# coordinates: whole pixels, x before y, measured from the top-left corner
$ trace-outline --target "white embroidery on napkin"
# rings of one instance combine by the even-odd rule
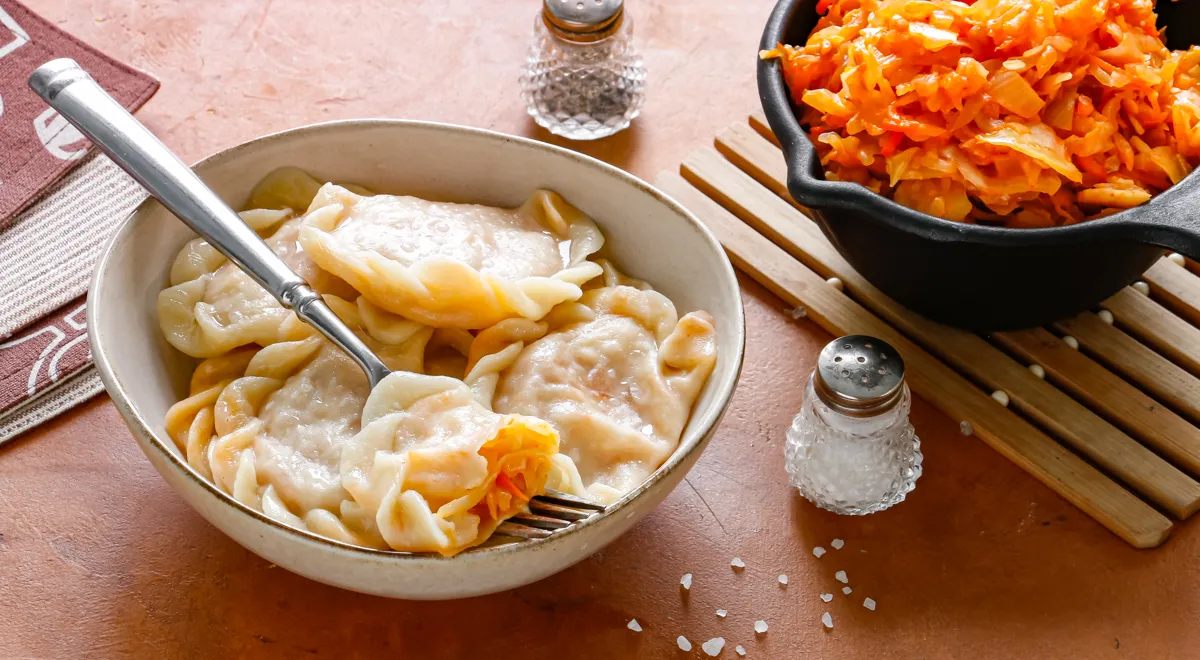
[[[84,136],[52,108],[46,108],[33,122],[34,129],[43,145],[50,154],[61,160],[67,161],[80,159],[86,154],[87,144],[81,145],[80,149],[68,152],[64,147],[84,140]]]
[[[0,7],[0,25],[8,29],[13,37],[12,41],[6,43],[0,46],[0,60],[30,41],[28,34],[18,25],[14,19]]]
[[[34,396],[39,388],[43,367],[49,359],[46,375],[51,383],[56,383],[60,376],[58,368],[61,360],[71,349],[87,339],[86,333],[80,333],[86,329],[86,304],[82,304],[63,318],[64,327],[49,325],[35,333],[8,342],[0,343],[0,351],[13,348],[47,334],[53,336],[32,366],[27,381],[27,394]],[[77,335],[64,344],[62,342],[71,334]],[[87,355],[90,362],[90,348]]]

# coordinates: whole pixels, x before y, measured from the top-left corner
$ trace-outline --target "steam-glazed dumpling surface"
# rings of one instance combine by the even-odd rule
[[[343,279],[379,307],[434,327],[480,329],[509,317],[542,318],[555,304],[579,298],[582,284],[600,274],[600,267],[585,259],[603,245],[603,238],[591,219],[550,191],[536,191],[524,205],[515,209],[430,201],[408,196],[380,195],[365,197],[329,183],[317,195],[305,219],[299,240],[320,267]]]
[[[472,348],[473,369],[468,377],[484,400],[491,395],[495,412],[535,416],[549,421],[560,433],[560,451],[573,462],[579,477],[571,489],[602,502],[611,502],[646,480],[676,449],[692,407],[716,362],[716,335],[712,320],[705,312],[693,312],[679,319],[670,300],[653,291],[618,285],[590,290],[577,302],[558,307],[540,324],[512,319],[479,334]]]

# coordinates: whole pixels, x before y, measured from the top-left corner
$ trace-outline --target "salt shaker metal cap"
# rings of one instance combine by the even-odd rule
[[[543,0],[543,20],[549,29],[558,36],[571,41],[582,42],[596,41],[608,37],[620,28],[624,15],[623,0]]]
[[[817,397],[826,405],[845,415],[855,417],[870,417],[889,410],[900,400],[904,381],[904,363],[894,348],[877,338],[859,335],[850,335],[831,342],[819,354],[814,387]]]

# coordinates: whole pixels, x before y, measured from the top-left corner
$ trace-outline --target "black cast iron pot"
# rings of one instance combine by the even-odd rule
[[[796,201],[812,210],[825,235],[857,271],[892,298],[934,320],[980,331],[1014,329],[1042,325],[1092,307],[1134,281],[1168,249],[1200,259],[1200,169],[1143,205],[1105,218],[1062,227],[1042,229],[1012,229],[952,222],[912,210],[854,183],[826,181],[812,143],[800,125],[777,59],[758,63],[758,87],[765,114],[786,155],[789,191]],[[779,0],[766,26],[760,47],[767,49],[782,43],[802,46],[817,22],[816,0]],[[1157,6],[1160,26],[1171,25],[1167,31],[1168,47],[1181,50],[1200,42],[1200,2],[1162,0]]]

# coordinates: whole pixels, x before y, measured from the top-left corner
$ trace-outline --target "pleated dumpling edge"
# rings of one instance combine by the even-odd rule
[[[300,231],[300,243],[319,266],[349,283],[371,302],[389,311],[433,327],[481,329],[513,316],[538,320],[559,303],[580,298],[583,284],[602,274],[601,266],[586,259],[603,246],[603,235],[587,216],[551,191],[536,191],[526,203],[515,209],[430,201],[414,197],[383,195],[364,197],[334,184],[325,184],[314,199]]]

